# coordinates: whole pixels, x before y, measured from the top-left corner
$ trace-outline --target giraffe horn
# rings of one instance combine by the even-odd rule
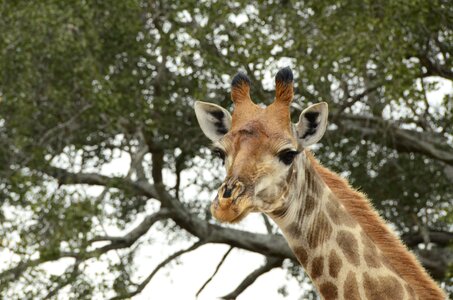
[[[247,76],[247,75],[241,72],[238,72],[233,78],[231,85],[231,96],[232,100],[235,105],[238,105],[245,102],[252,102],[251,98],[250,97],[250,84],[251,86],[250,80]]]
[[[274,103],[279,103],[284,104],[289,106],[294,96],[293,85],[293,75],[292,70],[288,67],[280,69],[276,75],[275,79],[276,85],[276,95]]]

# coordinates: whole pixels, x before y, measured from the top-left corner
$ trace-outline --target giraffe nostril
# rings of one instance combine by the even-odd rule
[[[222,193],[218,195],[221,195],[223,199],[237,198],[239,196],[244,192],[245,188],[243,184],[239,182],[236,182],[232,184],[225,184],[223,188],[223,192],[220,192]]]
[[[226,186],[224,191],[223,194],[223,198],[228,198],[232,196],[232,194],[233,188],[231,188],[228,186]]]

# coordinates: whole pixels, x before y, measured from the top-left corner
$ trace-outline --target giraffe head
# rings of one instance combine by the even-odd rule
[[[232,79],[231,96],[234,106],[233,116],[225,109],[215,104],[197,101],[195,105],[195,112],[202,131],[213,142],[214,150],[224,161],[227,173],[226,179],[220,187],[217,195],[211,206],[211,213],[219,220],[225,222],[237,222],[246,216],[249,212],[258,211],[269,213],[282,207],[295,167],[293,163],[296,158],[304,148],[319,141],[326,129],[328,111],[326,102],[320,103],[310,106],[301,113],[297,124],[292,124],[290,117],[290,105],[294,95],[293,90],[293,75],[290,67],[279,70],[275,78],[276,86],[276,94],[274,102],[266,108],[261,107],[252,102],[250,95],[250,81],[245,74],[239,73]]]

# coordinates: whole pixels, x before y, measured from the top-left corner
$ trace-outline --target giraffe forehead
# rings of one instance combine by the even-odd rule
[[[235,145],[236,150],[238,150],[247,144],[256,147],[262,145],[266,146],[269,150],[277,151],[286,145],[292,145],[297,146],[297,143],[290,131],[286,130],[286,127],[282,126],[274,126],[271,119],[254,118],[241,123],[231,128],[231,129],[225,137],[226,140]]]
[[[257,119],[253,119],[246,122],[244,122],[239,126],[235,126],[236,128],[233,127],[231,131],[231,136],[234,137],[261,137],[259,136],[269,137],[269,130],[261,120]]]
[[[241,153],[247,155],[260,156],[266,154],[274,155],[280,152],[281,150],[289,148],[297,148],[297,144],[292,137],[279,132],[279,133],[256,130],[249,128],[244,128],[232,133],[226,140],[224,144],[228,144],[227,151],[234,155]]]
[[[253,103],[249,103],[246,105],[237,106],[234,110],[232,116],[232,130],[238,130],[244,127],[260,127],[267,132],[280,132],[284,131],[290,133],[291,125],[289,107],[285,105],[273,104],[266,107],[259,106]]]

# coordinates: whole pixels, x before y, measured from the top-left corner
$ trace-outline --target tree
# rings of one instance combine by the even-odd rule
[[[219,243],[261,254],[267,259],[264,266],[244,278],[244,282],[229,297],[237,296],[260,275],[294,257],[283,238],[269,222],[267,235],[235,229],[212,222],[208,209],[208,198],[188,196],[188,186],[212,193],[219,182],[221,164],[213,158],[195,119],[192,106],[195,100],[211,101],[230,108],[229,81],[239,69],[248,73],[253,82],[252,97],[269,104],[274,91],[267,78],[285,63],[291,65],[296,77],[296,100],[293,106],[294,118],[307,102],[328,101],[331,111],[329,132],[315,155],[327,166],[349,177],[350,181],[368,194],[385,218],[390,221],[433,276],[447,286],[452,284],[453,158],[452,30],[453,5],[445,0],[392,2],[384,1],[236,1],[118,1],[107,3],[96,1],[2,1],[0,8],[0,149],[1,249],[15,258],[0,272],[0,295],[9,298],[53,298],[63,288],[74,297],[89,298],[94,293],[114,294],[117,299],[138,294],[161,267],[186,252],[208,243]],[[139,242],[153,226],[158,226],[174,241],[191,240],[193,245],[172,255],[140,282],[132,281],[134,256],[141,246]],[[117,278],[111,283],[95,284],[85,273],[87,265],[115,251],[123,256],[119,262],[111,262],[107,270]],[[102,168],[121,154],[130,158],[130,167],[126,175],[104,175]],[[57,277],[44,273],[42,264],[71,257],[71,264],[63,276]],[[449,87],[440,102],[429,99],[429,93],[437,90],[443,81]],[[303,270],[286,263],[287,272],[304,280]],[[103,230],[107,225],[127,232],[122,236],[110,236]],[[147,214],[142,222],[133,228],[131,224],[137,214]],[[202,170],[211,169],[214,180],[203,179]],[[103,189],[95,192],[93,186]]]

